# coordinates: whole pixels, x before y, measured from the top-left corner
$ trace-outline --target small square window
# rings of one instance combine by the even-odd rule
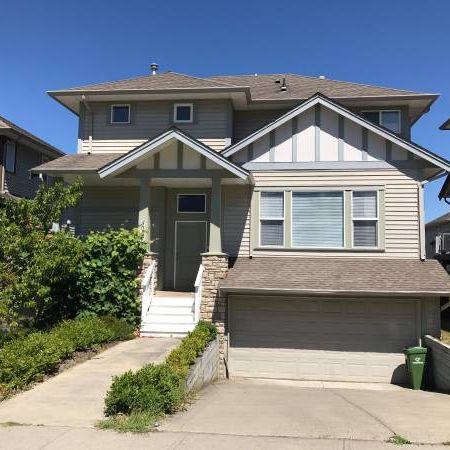
[[[177,209],[179,213],[206,213],[206,198],[204,194],[179,194],[178,197],[178,209]]]
[[[129,124],[130,122],[130,105],[112,105],[111,108],[111,123],[114,124]]]
[[[179,123],[192,123],[193,119],[193,105],[191,104],[175,104],[174,107],[174,122]]]
[[[15,142],[9,141],[7,141],[4,145],[4,163],[5,171],[9,173],[15,173],[16,171],[16,146]]]

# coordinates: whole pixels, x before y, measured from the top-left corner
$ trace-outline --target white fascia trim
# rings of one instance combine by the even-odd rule
[[[271,131],[272,131],[308,109],[318,104],[325,106],[338,114],[354,122],[380,136],[393,142],[399,146],[428,161],[440,168],[446,171],[450,172],[450,162],[444,162],[414,144],[408,143],[394,134],[387,131],[381,128],[322,97],[315,96],[305,102],[278,119],[252,134],[238,143],[230,147],[222,152],[223,156],[229,157],[230,156]]]
[[[104,178],[113,174],[122,172],[134,164],[134,162],[141,157],[146,156],[148,157],[157,152],[159,147],[171,139],[175,139],[183,143],[232,173],[241,179],[245,179],[249,176],[246,171],[241,169],[225,159],[213,151],[206,148],[195,141],[180,133],[175,130],[170,130],[149,142],[138,147],[122,157],[114,161],[98,171],[100,178]]]

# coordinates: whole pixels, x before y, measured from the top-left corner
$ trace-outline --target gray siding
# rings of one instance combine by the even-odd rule
[[[436,388],[443,391],[450,391],[450,346],[443,343],[431,336],[425,336],[424,344],[428,349],[428,353],[427,358],[429,366],[431,369],[431,375],[434,386]]]
[[[426,226],[425,230],[425,234],[426,254],[427,258],[432,258],[435,254],[435,238],[437,234],[444,233],[450,233],[450,221],[445,222],[429,226]]]
[[[41,164],[41,153],[35,150],[29,148],[19,143],[16,143],[16,173],[11,173],[5,172],[5,190],[14,196],[30,198],[34,197],[35,193],[39,186],[39,180],[37,176],[30,178],[30,169]]]
[[[248,256],[249,252],[250,193],[249,186],[225,186],[223,189],[223,224],[222,228],[223,232],[222,244],[224,252],[231,256]]]
[[[147,140],[167,130],[171,125],[175,125],[182,130],[194,137],[203,141],[214,148],[224,148],[226,139],[231,140],[231,126],[232,116],[230,103],[226,100],[200,100],[193,101],[183,100],[182,103],[194,103],[194,121],[190,124],[173,124],[173,109],[174,101],[142,101],[130,102],[131,108],[131,124],[110,124],[110,112],[111,102],[94,102],[89,104],[93,117],[90,112],[83,108],[80,117],[79,137],[82,141],[82,150],[86,152],[89,148],[89,136],[92,135],[92,151],[119,152],[127,151]]]
[[[234,114],[233,137],[233,141],[237,142],[255,131],[279,117],[292,108],[287,109],[264,110],[244,111],[235,111]]]

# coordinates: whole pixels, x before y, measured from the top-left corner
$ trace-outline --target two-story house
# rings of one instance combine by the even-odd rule
[[[0,201],[7,196],[15,198],[30,198],[34,196],[39,185],[39,179],[37,175],[30,172],[33,167],[62,156],[63,152],[10,121],[0,116]]]
[[[450,295],[450,278],[436,261],[425,260],[423,184],[450,170],[449,162],[410,140],[410,128],[430,107],[437,95],[290,74],[235,76],[194,77],[170,72],[158,74],[153,66],[153,75],[50,92],[54,99],[79,116],[78,154],[68,155],[35,168],[35,172],[61,177],[68,182],[81,175],[85,182],[85,194],[73,220],[78,234],[109,226],[141,227],[149,248],[143,285],[141,334],[152,336],[186,333],[201,318],[218,323],[224,371],[230,376],[359,381],[404,381],[403,347],[418,344],[425,333],[440,336],[440,297]]]

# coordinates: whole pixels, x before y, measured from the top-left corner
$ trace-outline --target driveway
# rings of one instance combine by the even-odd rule
[[[450,442],[450,397],[444,394],[416,391],[391,385],[373,384],[328,383],[260,380],[240,380],[217,383],[206,388],[186,411],[168,419],[162,426],[162,430],[167,432],[200,433],[228,436],[303,438],[373,441],[384,442],[393,435],[399,435],[414,443],[441,443]]]
[[[168,338],[138,338],[133,340],[122,342],[108,349],[91,359],[73,367],[25,392],[5,401],[0,403],[0,423],[11,423],[53,426],[82,427],[93,427],[95,423],[103,418],[104,397],[111,384],[112,376],[131,370],[135,370],[147,363],[161,361],[170,350],[178,344],[179,340]]]

